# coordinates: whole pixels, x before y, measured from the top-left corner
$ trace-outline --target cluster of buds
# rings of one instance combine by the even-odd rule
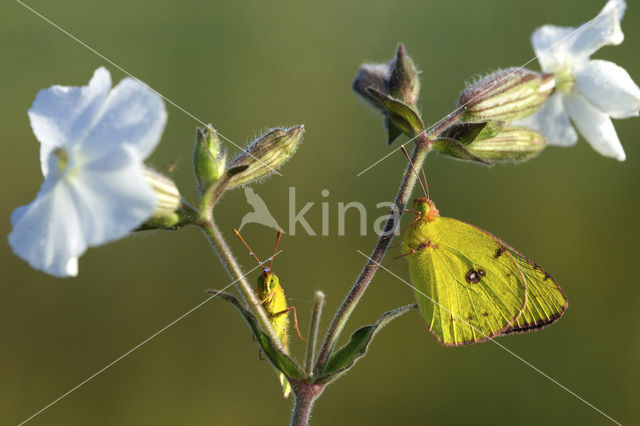
[[[293,156],[300,144],[304,130],[304,126],[300,125],[289,128],[279,128],[271,129],[250,143],[247,148],[228,164],[226,153],[221,150],[219,138],[211,126],[196,131],[196,139],[193,157],[195,174],[199,190],[203,193],[223,177],[225,178],[225,188],[228,189],[249,183],[260,179],[274,172]]]
[[[385,116],[385,123],[388,133],[388,143],[391,144],[403,133],[412,138],[424,129],[416,107],[420,92],[419,72],[411,58],[407,54],[404,47],[401,43],[397,49],[395,57],[388,63],[376,64],[363,64],[357,74],[352,86],[354,90],[358,94],[373,107],[382,111]]]
[[[475,82],[465,89],[458,100],[458,120],[437,135],[427,135],[435,140],[431,147],[449,157],[489,164],[494,161],[523,161],[539,153],[548,144],[541,134],[527,127],[513,125],[512,123],[537,111],[555,90],[555,79],[553,74],[540,73],[521,68],[510,68],[495,72]],[[400,134],[413,138],[426,130],[417,109],[420,87],[419,72],[401,44],[393,60],[386,64],[366,64],[361,66],[353,83],[353,90],[375,108],[383,112],[388,133],[388,144],[393,143]]]
[[[495,72],[471,84],[461,95],[458,101],[459,116],[461,123],[455,123],[439,135],[435,148],[446,155],[461,159],[486,162],[501,161],[523,161],[537,155],[548,143],[540,133],[526,127],[514,125],[512,123],[535,112],[544,104],[555,89],[555,80],[553,74],[544,74],[521,68],[510,68]]]

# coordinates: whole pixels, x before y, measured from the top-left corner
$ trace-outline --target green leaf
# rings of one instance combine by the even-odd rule
[[[483,122],[473,122],[455,123],[438,135],[438,139],[449,139],[457,141],[466,146],[470,145],[472,142],[484,140],[492,138],[498,135],[505,126],[505,122],[499,121],[487,121]]]
[[[437,136],[438,138],[454,140],[459,142],[464,145],[468,145],[476,139],[483,129],[487,126],[488,122],[479,122],[477,123],[457,123],[450,126]]]
[[[424,131],[424,126],[422,121],[416,112],[412,107],[377,90],[370,86],[367,90],[368,90],[371,95],[381,101],[386,111],[387,116],[394,125],[401,131],[411,138],[416,136]]]
[[[470,161],[491,166],[492,163],[477,156],[472,153],[461,143],[456,140],[450,139],[438,139],[430,146],[434,149],[446,156],[462,160]]]
[[[402,134],[402,131],[396,127],[393,123],[389,118],[390,117],[385,117],[385,128],[387,129],[388,139],[388,144],[389,146],[394,143],[397,138]]]
[[[243,304],[234,296],[230,294],[216,290],[208,290],[206,292],[214,295],[232,304],[243,316],[245,320],[250,327],[255,337],[263,352],[276,369],[283,373],[289,380],[303,378],[304,374],[294,361],[286,354],[280,351],[274,346],[272,341],[267,334],[262,331],[258,324],[257,320],[253,314],[245,308]]]
[[[409,311],[417,308],[417,304],[411,304],[399,308],[395,310],[384,313],[376,323],[362,327],[353,333],[349,342],[332,354],[320,376],[315,379],[314,383],[327,383],[333,380],[348,370],[361,358],[365,355],[371,342],[377,333],[387,324],[398,317]]]

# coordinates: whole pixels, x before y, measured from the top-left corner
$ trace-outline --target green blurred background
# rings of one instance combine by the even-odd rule
[[[253,187],[281,223],[288,222],[287,188],[295,186],[298,205],[316,202],[306,219],[319,232],[322,200],[331,203],[331,236],[285,235],[275,266],[306,335],[313,290],[321,289],[327,294],[324,328],[364,263],[357,250],[370,252],[376,236],[359,236],[356,214],[350,215],[346,237],[337,237],[337,202],[361,201],[369,208],[369,230],[381,211],[374,204],[393,199],[405,161],[399,152],[358,178],[354,175],[389,152],[380,118],[350,92],[351,81],[361,62],[390,60],[397,43],[402,41],[422,71],[424,120],[434,122],[450,111],[464,83],[480,73],[525,63],[533,57],[528,36],[543,23],[575,26],[595,16],[605,1],[557,2],[469,1],[233,2],[116,0],[100,2],[30,0],[28,4],[240,145],[270,126],[305,123],[304,145],[278,176]],[[432,195],[442,214],[475,223],[510,242],[550,271],[566,291],[571,305],[562,321],[542,332],[499,339],[501,344],[622,423],[637,423],[640,345],[638,268],[640,119],[614,122],[629,158],[623,164],[597,155],[583,139],[574,148],[548,148],[532,162],[490,169],[433,156],[425,163]],[[205,287],[224,287],[230,280],[197,228],[139,235],[87,252],[81,259],[79,278],[60,280],[35,271],[14,255],[6,243],[0,245],[0,424],[17,424],[203,300]],[[370,353],[348,375],[326,389],[313,414],[313,424],[609,424],[603,416],[491,342],[455,349],[440,347],[416,313],[411,313],[388,326],[372,345]],[[291,401],[282,400],[275,374],[258,356],[245,323],[227,304],[214,299],[32,420],[33,425],[90,424],[187,424],[282,425],[288,421]],[[40,186],[39,148],[26,114],[38,90],[55,84],[85,85],[96,67],[106,65],[116,83],[125,75],[20,5],[9,0],[0,6],[2,168],[1,234],[10,233],[10,211],[31,201]],[[169,105],[169,119],[162,141],[149,162],[158,168],[176,161],[172,176],[188,199],[196,200],[190,158],[196,121]],[[380,271],[354,315],[348,331],[375,320],[382,312],[413,301],[411,290],[390,275]],[[606,47],[595,55],[618,63],[640,82],[640,6],[632,3],[622,24],[627,39],[620,47]],[[216,218],[246,269],[255,265],[230,232],[249,209],[241,190],[227,194],[217,210]],[[263,258],[272,250],[274,231],[248,224],[242,233]],[[293,351],[300,357],[303,343],[292,337]],[[399,264],[392,271],[407,278],[407,265]]]

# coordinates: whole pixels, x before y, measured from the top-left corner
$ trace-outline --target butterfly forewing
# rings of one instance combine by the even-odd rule
[[[405,234],[402,252],[416,252],[408,256],[412,282],[414,286],[418,307],[429,328],[441,343],[448,345],[462,345],[486,340],[507,330],[521,312],[525,304],[525,289],[524,278],[515,258],[506,251],[503,256],[495,257],[495,253],[502,246],[496,238],[481,230],[463,222],[449,218],[436,217],[431,222],[420,220],[410,227]]]

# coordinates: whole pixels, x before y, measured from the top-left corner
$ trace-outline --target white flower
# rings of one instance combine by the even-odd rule
[[[597,17],[578,28],[562,27],[547,25],[539,28],[533,33],[531,41],[543,71],[556,74],[556,91],[539,111],[517,123],[536,129],[545,136],[550,144],[568,146],[576,143],[577,135],[569,121],[569,117],[580,132],[596,151],[603,155],[623,161],[626,157],[610,118],[626,118],[638,115],[640,107],[640,90],[625,70],[612,62],[590,59],[591,55],[604,45],[619,45],[624,39],[620,24],[626,8],[625,0],[609,0]]]
[[[161,98],[145,85],[131,78],[124,78],[112,91],[110,73],[103,67],[96,70],[88,86],[80,87],[55,86],[40,91],[28,113],[33,131],[40,143],[41,168],[45,179],[35,199],[30,204],[15,209],[11,217],[13,229],[9,236],[9,242],[15,253],[35,268],[56,276],[76,276],[78,271],[78,258],[89,246],[96,246],[122,237],[142,223],[153,214],[156,204],[156,196],[144,177],[142,163],[157,145],[165,125],[167,114]]]

